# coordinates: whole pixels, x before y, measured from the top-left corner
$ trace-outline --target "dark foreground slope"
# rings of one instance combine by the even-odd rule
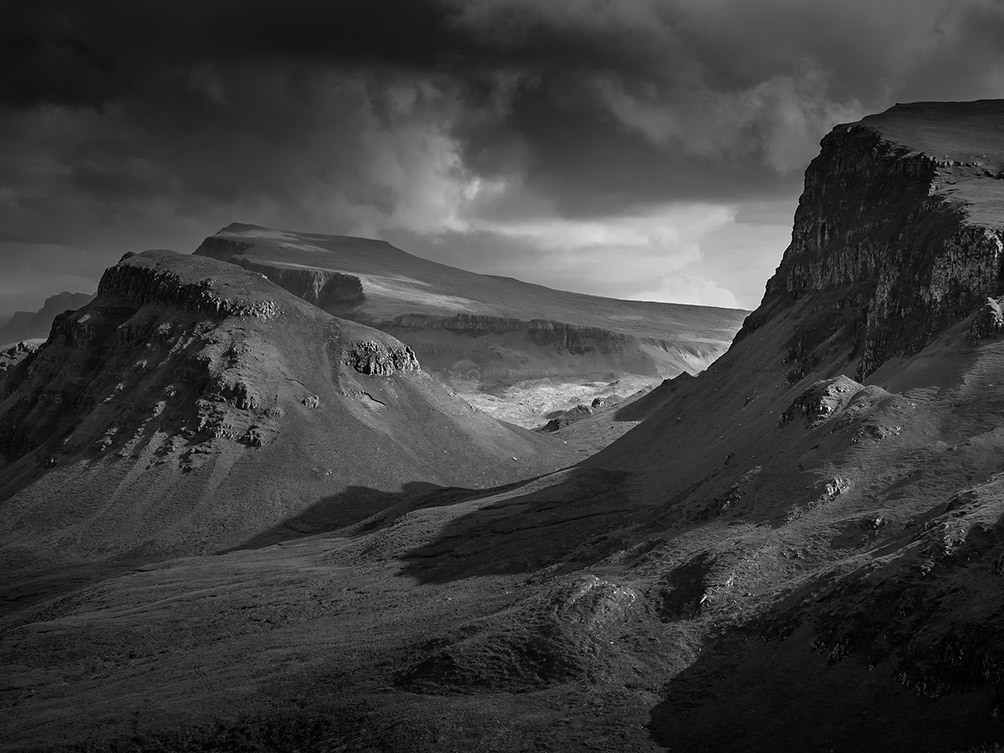
[[[42,308],[36,312],[19,311],[14,314],[12,318],[0,325],[0,348],[26,340],[37,339],[44,339],[48,334],[54,319],[65,311],[78,309],[92,300],[94,296],[90,294],[64,292],[46,299]]]
[[[235,223],[207,239],[195,253],[236,263],[267,275],[272,281],[337,316],[362,322],[394,335],[414,349],[422,363],[487,409],[534,426],[545,422],[541,415],[602,394],[611,380],[630,379],[630,391],[682,372],[697,373],[724,352],[747,312],[686,305],[617,300],[555,290],[509,278],[481,275],[415,257],[384,242],[350,237],[297,233]],[[582,381],[596,380],[593,390],[582,390]]]
[[[905,107],[832,132],[808,171],[792,242],[760,308],[731,350],[697,379],[670,382],[647,399],[645,422],[587,463],[522,484],[473,496],[405,501],[351,527],[274,547],[175,561],[17,612],[1,622],[7,746],[103,750],[576,751],[973,751],[1004,741],[1004,615],[1002,611],[1004,406],[1004,323],[999,301],[1001,225],[953,189],[964,166],[949,145],[987,143],[971,191],[994,190],[1003,153],[992,137],[1004,114],[1002,103]],[[898,134],[903,122],[952,138],[918,145]]]
[[[58,319],[46,344],[0,376],[0,554],[5,572],[57,563],[201,553],[282,536],[284,524],[309,531],[312,526],[350,522],[425,486],[493,486],[563,464],[541,439],[481,415],[421,371],[412,350],[382,332],[334,318],[255,274],[214,260],[158,251],[129,256],[105,273],[95,301]]]

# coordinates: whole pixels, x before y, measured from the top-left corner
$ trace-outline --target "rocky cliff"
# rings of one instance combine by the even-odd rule
[[[789,303],[813,295],[821,301],[801,322],[786,350],[794,379],[825,358],[824,350],[836,341],[852,341],[853,371],[863,378],[889,357],[916,353],[948,327],[1003,290],[1004,210],[986,211],[1001,190],[1004,167],[995,130],[998,107],[984,103],[961,104],[949,115],[964,130],[985,132],[986,138],[961,143],[950,134],[940,139],[935,131],[942,106],[927,104],[898,106],[888,113],[836,128],[823,140],[821,152],[808,167],[795,219],[791,243],[767,288],[762,305],[747,321],[740,338]]]
[[[125,254],[123,262],[107,270],[99,283],[98,294],[138,308],[150,304],[159,304],[222,319],[235,316],[246,316],[267,320],[279,315],[278,305],[252,280],[246,277],[217,279],[203,275],[201,269],[192,276],[180,272],[171,264],[165,263],[163,254],[150,253],[142,255]]]
[[[333,314],[345,316],[350,315],[353,309],[364,302],[365,296],[361,279],[356,276],[333,271],[317,269],[301,269],[272,266],[241,259],[240,266],[268,277],[271,281],[293,294]],[[208,250],[217,250],[221,245],[229,250],[233,244],[203,244],[198,250],[209,256]]]

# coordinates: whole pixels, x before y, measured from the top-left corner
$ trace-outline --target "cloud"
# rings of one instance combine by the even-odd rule
[[[701,246],[706,237],[734,222],[734,210],[714,205],[665,205],[642,215],[599,217],[588,220],[550,218],[517,222],[486,220],[460,212],[466,219],[436,234],[425,235],[403,232],[391,233],[391,239],[414,253],[476,271],[534,281],[554,288],[630,299],[672,301],[739,308],[734,295],[701,277],[700,268],[705,258]]]
[[[231,77],[213,88],[212,99],[199,100],[199,92],[184,92],[179,98],[196,102],[181,111],[175,103],[158,101],[158,94],[100,107],[45,105],[4,111],[0,124],[0,263],[13,291],[3,293],[10,307],[32,305],[21,297],[12,304],[9,299],[31,279],[60,273],[74,248],[94,286],[102,270],[127,251],[156,246],[192,250],[204,236],[237,219],[308,230],[373,236],[401,226],[421,233],[439,230],[460,201],[467,178],[454,139],[448,134],[456,99],[433,82],[362,73],[351,77],[328,71],[299,80],[279,70],[248,78]]]
[[[1004,96],[1004,5],[994,0],[849,0],[839,4],[789,0],[349,0],[222,0],[215,3],[37,0],[0,5],[0,265],[8,298],[53,274],[93,280],[124,251],[155,245],[190,250],[205,235],[235,219],[300,229],[393,238],[406,248],[459,266],[611,295],[674,295],[753,306],[783,250],[804,166],[831,125],[907,100]],[[749,221],[762,206],[773,207],[769,221]]]
[[[628,298],[636,300],[669,302],[737,309],[741,307],[735,296],[730,290],[720,287],[716,282],[692,275],[682,274],[657,278],[656,286],[645,288]]]
[[[657,89],[650,87],[642,93],[631,93],[619,80],[602,79],[595,82],[599,95],[622,124],[639,132],[660,149],[679,150],[699,158],[730,163],[758,161],[783,174],[802,169],[818,150],[819,135],[837,123],[858,120],[864,113],[859,101],[833,102],[828,96],[826,78],[818,71],[810,71],[798,76],[775,76],[745,89],[723,92],[695,90],[671,101],[665,101]]]

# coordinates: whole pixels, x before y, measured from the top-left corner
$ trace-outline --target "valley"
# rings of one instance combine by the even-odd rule
[[[317,751],[431,753],[478,751],[996,751],[1004,739],[1004,488],[1004,208],[1004,101],[906,104],[832,129],[808,168],[789,246],[753,313],[584,298],[430,265],[379,242],[231,225],[190,255],[153,251],[129,256],[107,271],[94,301],[57,319],[46,343],[0,367],[0,550],[6,578],[0,626],[0,747],[13,751]],[[539,382],[485,379],[489,367],[532,367]]]

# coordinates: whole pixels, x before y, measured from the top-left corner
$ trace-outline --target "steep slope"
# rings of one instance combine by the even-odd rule
[[[45,300],[43,307],[37,312],[17,311],[11,319],[0,325],[0,348],[25,340],[45,338],[48,334],[52,323],[56,316],[68,310],[75,310],[89,303],[93,298],[93,294],[63,292]]]
[[[104,273],[95,301],[56,320],[47,343],[0,377],[0,551],[5,569],[72,561],[206,552],[280,536],[284,523],[301,529],[348,522],[425,487],[458,485],[491,486],[560,466],[563,462],[539,437],[501,425],[474,410],[420,370],[412,350],[382,332],[333,318],[253,273],[210,259],[154,251],[128,257]]]
[[[904,106],[833,131],[809,168],[791,242],[759,308],[726,354],[695,379],[674,380],[653,391],[638,410],[646,420],[594,458],[564,471],[486,493],[406,500],[348,528],[276,547],[173,562],[22,611],[0,622],[2,671],[10,688],[3,731],[14,747],[63,745],[68,750],[330,749],[354,751],[862,751],[991,751],[1004,740],[1004,613],[1000,585],[1004,559],[1004,398],[1004,327],[997,220],[978,197],[998,190],[993,166],[974,176],[952,146],[962,144],[985,165],[1000,165],[1004,102]]]
[[[601,379],[600,386],[617,378],[631,382],[632,391],[683,372],[697,373],[725,351],[746,312],[706,307],[618,300],[554,290],[512,279],[477,274],[420,259],[379,240],[290,232],[234,223],[206,240],[195,253],[232,262],[267,275],[272,281],[334,315],[365,323],[394,335],[413,348],[423,363],[483,408],[532,427],[544,422],[538,416],[576,404],[563,399],[558,385]],[[501,401],[491,396],[509,388]],[[590,400],[600,393],[581,396]]]

